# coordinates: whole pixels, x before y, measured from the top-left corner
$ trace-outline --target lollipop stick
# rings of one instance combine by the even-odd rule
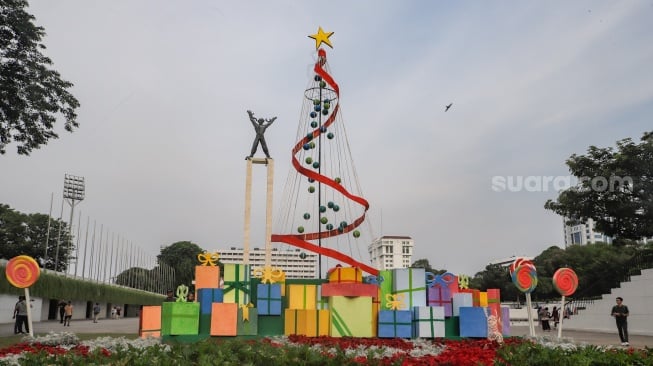
[[[28,286],[24,288],[26,301],[27,309],[27,314],[29,331],[29,335],[33,338],[33,328],[31,312],[31,306],[29,292]]]
[[[564,318],[564,307],[565,297],[563,294],[561,300],[561,305],[558,311],[559,311],[559,314],[562,314],[562,317],[559,316],[558,333],[557,337],[560,338],[561,338],[562,328],[562,326]]]
[[[526,293],[526,301],[528,310],[527,313],[529,325],[529,333],[531,337],[535,336],[534,326],[533,321],[532,310],[531,295],[530,293]]]

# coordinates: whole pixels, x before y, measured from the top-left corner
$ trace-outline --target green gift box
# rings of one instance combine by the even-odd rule
[[[224,280],[224,295],[223,302],[226,303],[249,304],[250,300],[250,285],[251,287],[250,279],[250,265],[238,264],[224,264],[224,272],[223,276]]]
[[[200,315],[199,303],[193,302],[163,302],[162,305],[161,335],[197,335],[199,330],[199,313]]]
[[[388,304],[390,300],[385,297],[390,294],[395,294],[393,291],[393,275],[391,270],[379,270],[379,277],[383,277],[383,281],[379,279],[380,285],[380,297],[381,305],[380,309],[389,309]]]
[[[237,335],[257,335],[258,331],[258,309],[251,307],[244,308],[245,305],[241,305],[238,310],[237,321]],[[245,313],[248,313],[247,319],[245,319]]]
[[[331,312],[331,337],[373,337],[372,301],[372,297],[354,297],[334,296],[329,298],[328,306]]]

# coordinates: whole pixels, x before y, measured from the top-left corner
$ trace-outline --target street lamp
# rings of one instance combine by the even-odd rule
[[[73,233],[72,229],[73,223],[74,209],[76,204],[84,199],[85,195],[85,188],[84,177],[80,177],[67,174],[65,174],[64,180],[64,184],[63,197],[66,201],[71,207],[69,225],[70,237],[72,241]],[[58,256],[55,259],[55,269],[57,268]],[[57,245],[57,253],[59,248]],[[69,260],[67,268],[70,264]],[[70,259],[70,256],[67,257]]]

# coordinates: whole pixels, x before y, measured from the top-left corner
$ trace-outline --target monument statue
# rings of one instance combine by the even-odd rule
[[[277,117],[275,117],[266,120],[262,118],[256,119],[252,111],[248,110],[247,112],[256,132],[256,136],[254,141],[252,147],[250,154],[246,159],[251,159],[256,152],[258,148],[259,142],[267,158],[270,158],[269,152],[267,146],[264,136],[266,129],[275,121]]]

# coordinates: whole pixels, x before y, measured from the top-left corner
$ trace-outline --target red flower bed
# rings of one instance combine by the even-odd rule
[[[58,346],[50,346],[39,344],[20,343],[15,345],[0,349],[0,358],[10,355],[25,353],[38,353],[42,351],[52,355],[60,355],[72,352],[79,355],[87,356],[89,351],[89,346],[77,345],[69,349]],[[110,355],[109,351],[103,349],[102,351],[106,356]]]

